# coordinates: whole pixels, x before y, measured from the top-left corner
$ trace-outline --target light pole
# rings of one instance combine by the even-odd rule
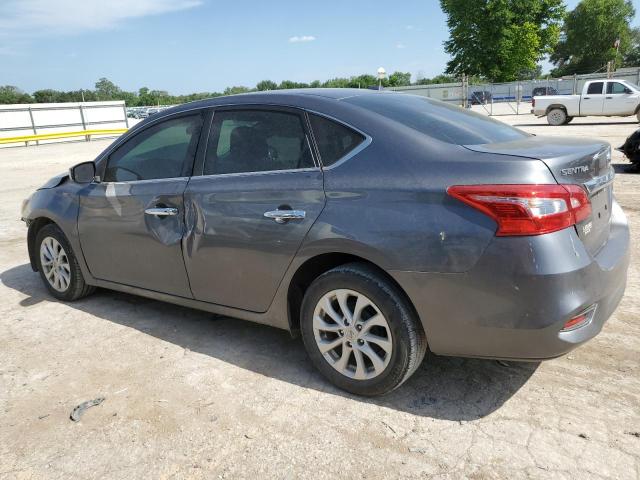
[[[382,90],[382,80],[385,79],[386,75],[386,71],[383,67],[379,67],[377,71],[379,82],[378,90]]]

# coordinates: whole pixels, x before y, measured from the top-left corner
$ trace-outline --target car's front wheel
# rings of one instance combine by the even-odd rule
[[[425,334],[413,309],[398,288],[367,264],[351,263],[333,269],[318,277],[306,291],[301,311],[301,330],[305,346],[313,363],[327,379],[340,388],[353,393],[370,396],[388,393],[400,385],[413,374],[423,360],[427,347]]]
[[[86,284],[76,258],[66,237],[57,225],[49,224],[40,229],[36,236],[36,256],[37,266],[41,277],[49,292],[57,299],[67,301],[74,301],[91,293],[95,288]]]

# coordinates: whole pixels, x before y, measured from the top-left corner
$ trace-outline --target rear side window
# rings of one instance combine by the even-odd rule
[[[587,94],[602,94],[603,86],[603,82],[594,82],[589,85],[587,92]]]
[[[319,151],[322,163],[326,168],[345,156],[364,141],[364,136],[343,125],[318,115],[310,114],[309,116],[312,129]]]
[[[524,138],[530,135],[522,131],[481,114],[469,111],[454,105],[450,105],[444,102],[414,95],[389,93],[375,93],[351,97],[342,100],[378,114],[440,141],[453,144],[464,145],[484,144],[502,142]]]
[[[310,168],[315,167],[300,115],[279,111],[251,110],[233,110],[215,112],[204,168],[204,175],[257,172]]]

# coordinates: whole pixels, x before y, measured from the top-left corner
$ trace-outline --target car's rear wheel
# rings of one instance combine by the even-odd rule
[[[569,116],[568,116],[565,121],[564,123],[565,125],[570,123],[574,118],[575,117]]]
[[[566,120],[567,120],[567,116],[566,112],[562,109],[558,108],[554,108],[547,113],[548,124],[554,126],[559,126],[565,124]]]
[[[301,311],[301,330],[305,346],[313,363],[327,379],[340,388],[356,394],[373,396],[388,393],[403,383],[417,368],[423,360],[427,346],[425,334],[415,312],[402,293],[380,273],[365,264],[351,263],[326,272],[315,280],[306,291]]]
[[[76,258],[66,237],[59,227],[54,224],[49,224],[40,229],[36,237],[37,266],[41,277],[49,292],[57,299],[67,301],[77,300],[91,293],[95,288],[86,284]]]

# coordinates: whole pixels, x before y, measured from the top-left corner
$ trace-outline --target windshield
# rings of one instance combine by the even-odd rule
[[[524,132],[483,115],[440,101],[420,96],[403,94],[373,94],[351,97],[343,100],[381,115],[443,142],[460,145],[484,144],[502,142],[519,139],[530,136]]]

